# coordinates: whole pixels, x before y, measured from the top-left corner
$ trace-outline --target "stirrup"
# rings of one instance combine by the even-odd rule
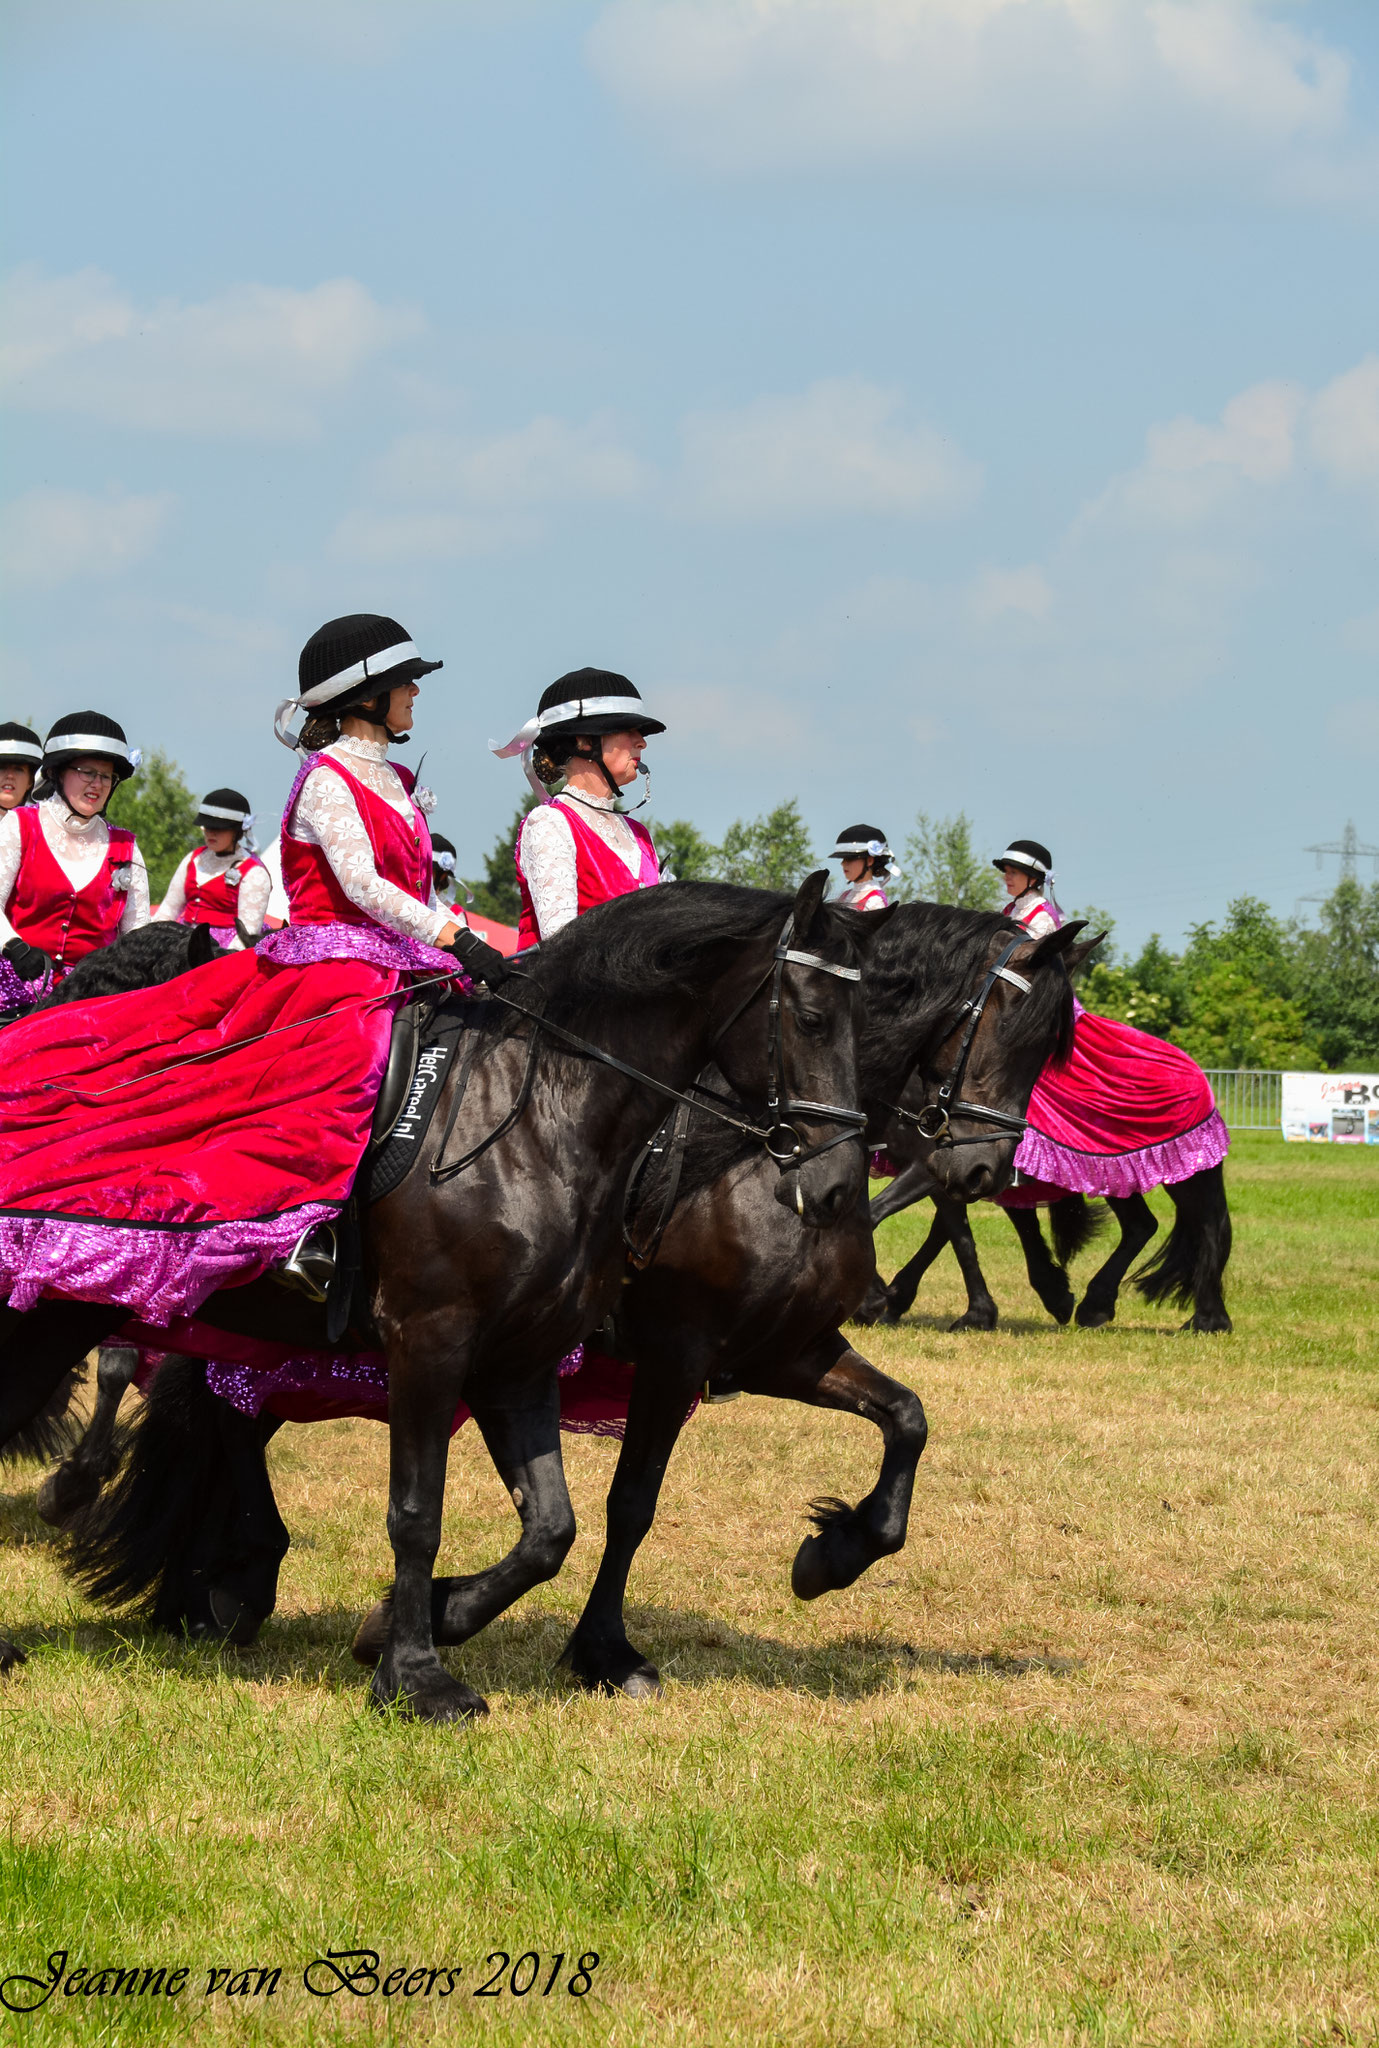
[[[287,1260],[274,1270],[277,1279],[303,1293],[316,1304],[324,1304],[336,1269],[338,1243],[334,1227],[327,1223],[309,1226],[302,1232]]]
[[[715,1392],[713,1388],[713,1381],[711,1377],[704,1381],[700,1397],[703,1405],[722,1405],[742,1397],[742,1389],[736,1388]],[[731,1378],[730,1373],[727,1378]]]

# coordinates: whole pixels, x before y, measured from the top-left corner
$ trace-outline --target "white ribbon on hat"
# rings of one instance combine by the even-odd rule
[[[290,713],[295,709],[313,709],[328,703],[356,683],[384,677],[393,669],[408,661],[422,659],[414,642],[406,640],[358,661],[296,697],[279,701],[274,718],[274,732],[279,741],[293,751],[299,750],[299,738],[290,733]]]
[[[43,756],[42,745],[20,740],[0,738],[0,758],[11,760],[20,759],[41,763]]]
[[[436,852],[433,847],[432,855],[433,865],[439,868],[447,875],[453,875],[455,871],[455,856],[447,851]]]
[[[135,769],[142,763],[141,750],[133,749],[109,735],[96,735],[81,733],[50,734],[44,750],[44,759],[56,754],[89,754],[125,761]]]
[[[632,712],[647,715],[645,703],[639,697],[624,695],[576,699],[551,707],[529,719],[512,739],[505,743],[489,741],[490,750],[497,758],[506,759],[521,755],[525,776],[535,793],[544,799],[550,794],[536,775],[531,764],[531,756],[536,741],[542,732],[569,719],[620,712]]]

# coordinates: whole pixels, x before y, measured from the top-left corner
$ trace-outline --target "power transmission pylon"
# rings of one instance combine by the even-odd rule
[[[1357,861],[1362,858],[1371,858],[1375,874],[1379,876],[1379,847],[1359,840],[1354,822],[1348,819],[1339,841],[1312,845],[1302,850],[1314,853],[1318,871],[1322,868],[1324,856],[1339,856],[1340,870],[1338,880],[1357,880]],[[1322,903],[1328,899],[1324,894],[1314,893],[1297,899],[1298,905]]]

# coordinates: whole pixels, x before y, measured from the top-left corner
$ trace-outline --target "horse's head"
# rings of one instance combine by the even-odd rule
[[[942,1035],[930,1045],[901,1098],[908,1119],[918,1117],[917,1155],[941,1191],[965,1203],[996,1194],[1008,1183],[1031,1094],[1043,1066],[1068,1048],[1072,1022],[1072,995],[1069,973],[1093,951],[1103,935],[1082,940],[1083,921],[1075,921],[1041,938],[1012,943],[1011,931],[993,930],[971,986],[961,992],[939,1028]]]
[[[872,940],[891,913],[859,913],[823,901],[831,877],[819,870],[799,888],[785,928],[773,926],[762,958],[752,958],[742,967],[748,995],[715,1045],[714,1057],[730,1085],[770,1131],[770,1150],[781,1170],[776,1197],[812,1227],[833,1225],[861,1201],[865,1192],[866,1166],[857,1064],[861,969]]]

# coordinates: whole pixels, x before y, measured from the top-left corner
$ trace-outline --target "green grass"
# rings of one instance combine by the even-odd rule
[[[555,1664],[594,1567],[613,1445],[566,1440],[582,1535],[564,1575],[469,1647],[457,1665],[494,1708],[482,1725],[442,1732],[371,1714],[347,1646],[357,1616],[386,1578],[383,1431],[361,1423],[285,1432],[273,1449],[281,1500],[294,1535],[280,1611],[248,1654],[196,1652],[99,1616],[65,1587],[23,1469],[0,1504],[0,1611],[32,1655],[0,1695],[0,1969],[39,1975],[54,1948],[82,1966],[194,1965],[180,1998],[59,1998],[9,2029],[20,2039],[491,2040],[820,2043],[1305,2043],[1373,2041],[1379,2033],[1379,1694],[1372,1625],[1379,1547],[1373,1479],[1379,1402],[1379,1156],[1248,1137],[1233,1152],[1232,1339],[1176,1339],[1173,1317],[1128,1301],[1110,1331],[1055,1330],[1024,1285],[1004,1219],[979,1215],[979,1245],[1004,1321],[992,1337],[947,1334],[962,1299],[950,1261],[935,1269],[901,1330],[858,1334],[862,1350],[921,1391],[932,1425],[905,1553],[809,1608],[791,1601],[787,1575],[811,1495],[865,1492],[877,1466],[875,1434],[850,1420],[751,1400],[701,1412],[690,1425],[633,1580],[633,1636],[662,1666],[667,1695],[648,1705],[584,1698]],[[514,1517],[471,1431],[453,1454],[447,1562],[471,1570],[507,1547]],[[300,1974],[326,1948],[371,1948],[391,1967],[457,1968],[453,1996],[310,1998]],[[475,1999],[489,1951],[600,1954],[588,1997],[530,1995]],[[283,1968],[275,1997],[204,1995],[207,1969]],[[928,1222],[924,1211],[885,1226],[882,1269],[908,1256]]]

